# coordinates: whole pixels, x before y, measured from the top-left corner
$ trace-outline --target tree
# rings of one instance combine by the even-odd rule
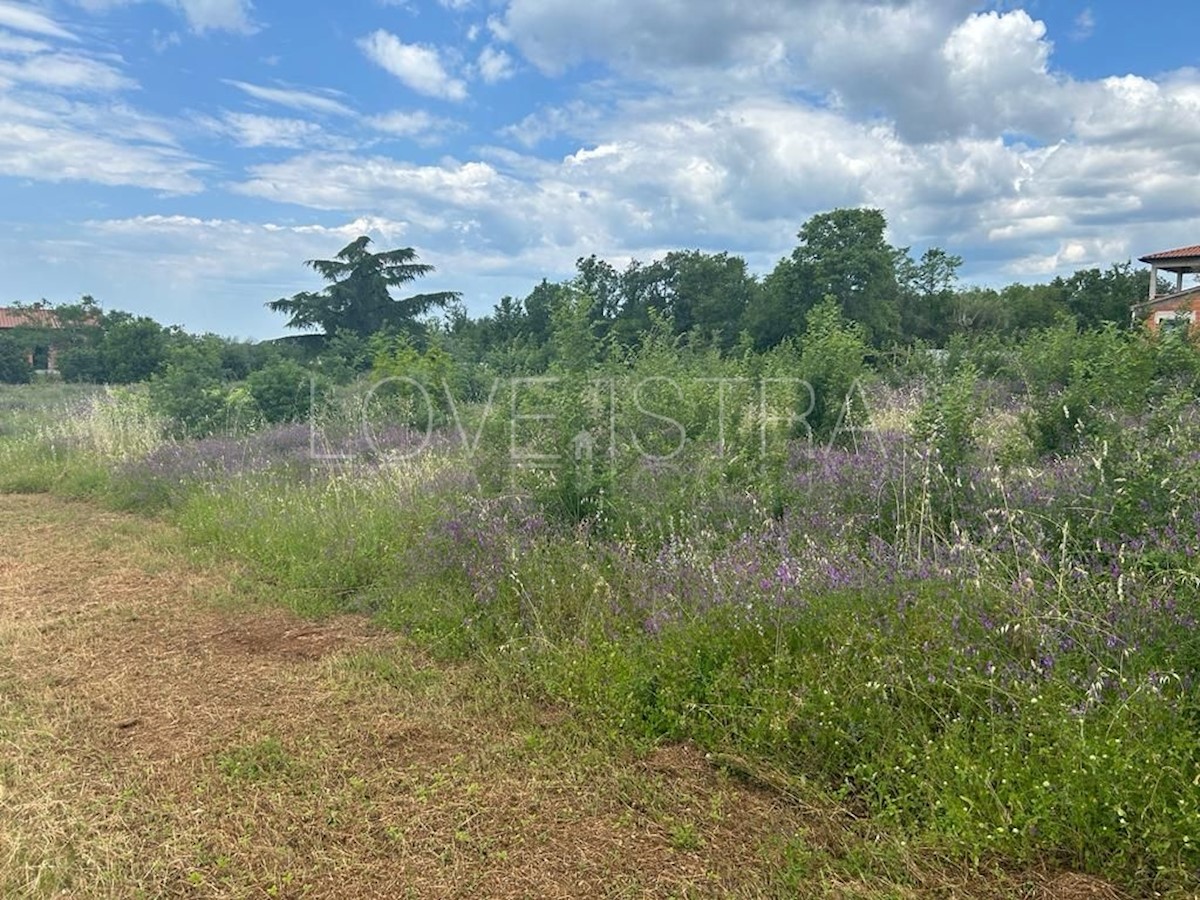
[[[214,344],[201,341],[188,341],[170,349],[163,371],[152,378],[149,383],[150,398],[155,411],[172,421],[176,435],[198,437],[213,433],[225,420],[225,392],[222,381],[220,353]]]
[[[27,352],[22,344],[9,335],[0,333],[0,383],[9,383],[22,384],[27,383],[32,379],[33,368],[27,357]]]
[[[669,252],[663,259],[648,264],[632,261],[620,277],[621,305],[617,321],[617,329],[621,342],[628,346],[636,345],[644,333],[651,328],[654,314],[671,319],[674,334],[690,334],[693,340],[727,350],[733,346],[750,299],[757,287],[754,278],[748,273],[744,259],[726,253],[708,254],[698,250]]]
[[[906,251],[899,253],[897,259],[897,275],[901,288],[900,298],[901,330],[904,340],[918,339],[942,347],[950,333],[953,320],[955,287],[958,269],[964,261],[961,257],[948,254],[938,247],[930,247],[921,257],[919,262],[914,262]]]
[[[808,282],[801,277],[800,268],[792,258],[786,257],[779,261],[775,267],[764,279],[759,290],[752,292],[742,319],[742,328],[751,336],[758,350],[765,350],[775,346],[787,338],[797,336],[803,331],[805,317],[814,304]]]
[[[309,260],[305,263],[330,284],[320,292],[303,292],[265,304],[273,311],[291,316],[286,327],[303,330],[320,329],[327,337],[345,331],[365,337],[385,329],[415,335],[421,329],[416,319],[434,307],[442,307],[460,296],[457,292],[437,292],[396,299],[389,290],[434,272],[434,266],[418,263],[415,249],[405,248],[375,253],[369,252],[370,237],[361,236],[338,252],[333,260]]]
[[[669,252],[664,261],[673,276],[670,310],[678,333],[697,332],[703,339],[724,350],[730,350],[737,338],[740,321],[757,287],[742,257],[725,252],[708,254],[695,250]]]
[[[896,270],[897,250],[884,240],[886,221],[880,209],[840,209],[812,216],[797,233],[800,243],[789,257],[783,258],[764,280],[760,290],[749,293],[743,325],[762,350],[788,337],[802,334],[809,311],[831,296],[844,316],[863,325],[870,343],[881,347],[898,336],[900,327],[899,288]]]
[[[798,236],[801,242],[792,255],[808,288],[804,312],[828,296],[834,296],[846,318],[862,323],[872,344],[881,346],[898,335],[899,327],[899,292],[895,269],[896,250],[884,240],[886,220],[882,211],[875,209],[842,208],[813,216],[802,227]]]
[[[1113,265],[1102,273],[1098,268],[1079,270],[1062,283],[1067,307],[1083,327],[1097,327],[1110,321],[1124,328],[1131,325],[1131,306],[1146,298],[1149,271],[1142,269],[1134,269],[1130,261]]]
[[[148,317],[136,317],[123,313],[112,313],[106,319],[100,349],[100,359],[104,369],[104,382],[125,384],[143,381],[160,371],[165,365],[168,347],[168,334],[161,325]]]

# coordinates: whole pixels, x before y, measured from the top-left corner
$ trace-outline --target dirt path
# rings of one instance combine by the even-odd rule
[[[540,709],[473,668],[429,664],[417,653],[359,619],[306,623],[276,609],[213,603],[231,590],[228,578],[187,560],[170,528],[50,498],[0,496],[0,892],[3,896],[528,897],[796,895],[796,848],[803,845],[799,813],[768,792],[752,790],[714,771],[698,754],[677,747],[634,759],[594,745],[595,735],[571,717]]]

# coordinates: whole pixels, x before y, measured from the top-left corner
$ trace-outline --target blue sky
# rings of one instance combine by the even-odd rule
[[[382,247],[411,246],[439,270],[420,289],[458,289],[472,314],[485,313],[505,292],[523,297],[539,279],[568,277],[578,256],[595,252],[619,264],[682,248],[738,251],[761,273],[790,250],[805,218],[840,205],[884,208],[897,246],[943,247],[966,258],[964,281],[985,284],[1039,279],[1200,241],[1200,80],[1193,44],[1173,26],[1194,11],[1180,0],[1135,5],[1121,0],[1037,0],[982,3],[965,0],[491,0],[289,0],[0,0],[0,302],[74,301],[81,295],[195,330],[262,339],[282,333],[283,318],[264,309],[264,302],[319,284],[301,261],[330,255],[364,232]]]

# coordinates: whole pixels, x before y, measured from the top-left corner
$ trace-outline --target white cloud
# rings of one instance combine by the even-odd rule
[[[292,88],[263,86],[226,78],[225,82],[239,89],[255,99],[303,111],[336,115],[351,116],[355,113],[345,104],[330,96]]]
[[[250,19],[252,4],[247,0],[172,0],[173,4],[181,8],[189,24],[194,31],[201,33],[210,30],[223,30],[246,34],[257,30]]]
[[[170,123],[144,114],[122,103],[77,101],[36,90],[0,92],[0,175],[49,182],[86,182],[100,185],[137,187],[173,194],[193,194],[205,188],[201,178],[208,167],[179,148]]]
[[[136,83],[109,64],[87,57],[63,53],[44,53],[15,62],[0,59],[0,81],[78,92],[106,93],[136,87]]]
[[[1071,34],[1071,39],[1075,41],[1084,41],[1090,38],[1094,32],[1096,24],[1095,16],[1091,8],[1086,8],[1076,17],[1074,29]]]
[[[61,125],[48,125],[2,120],[0,124],[0,174],[50,182],[76,181],[113,186],[135,186],[176,194],[197,193],[204,185],[196,176],[204,167],[181,152],[170,148],[127,142]]]
[[[253,8],[252,0],[156,0],[183,15],[193,33],[201,34],[211,31],[227,31],[240,34],[251,34],[258,30],[251,17]],[[115,7],[128,5],[149,0],[74,0],[77,4],[91,12],[103,12]]]
[[[178,32],[174,31],[166,33],[161,33],[158,29],[154,29],[151,34],[151,45],[155,52],[161,54],[172,47],[181,45],[182,40]]]
[[[408,111],[397,110],[365,118],[364,122],[370,127],[382,133],[398,137],[428,140],[457,127],[453,121],[434,116],[424,110]]]
[[[1043,31],[1022,13],[968,18],[942,38],[938,64],[960,76],[952,129],[915,143],[897,124],[876,117],[857,121],[842,110],[820,108],[766,91],[724,99],[665,92],[603,106],[580,103],[545,110],[504,132],[530,146],[546,135],[574,137],[578,149],[557,161],[486,147],[479,158],[418,165],[377,155],[309,154],[254,168],[237,190],[249,195],[326,210],[405,218],[412,226],[415,244],[467,260],[475,252],[493,268],[501,258],[532,273],[553,274],[579,255],[596,252],[618,260],[687,245],[734,250],[763,268],[794,247],[796,229],[808,216],[834,207],[867,204],[885,209],[897,244],[939,244],[968,257],[969,275],[1007,278],[1020,266],[1029,274],[1121,259],[1130,247],[1185,242],[1151,236],[1182,227],[1200,206],[1200,183],[1190,176],[1200,163],[1200,73],[1185,73],[1157,82],[1134,78],[1079,84],[1050,75]],[[1037,126],[1064,134],[1045,146],[1005,137],[1007,129]],[[987,105],[986,84],[1006,85],[1014,97]],[[1061,119],[1039,120],[1046,109],[1065,97],[1072,101]],[[977,120],[959,119],[968,99],[984,107]]]
[[[497,41],[504,42],[510,42],[512,39],[512,34],[502,18],[495,15],[490,15],[486,21],[486,26],[488,30]]]
[[[370,126],[380,131],[399,136],[414,136],[428,131],[434,125],[434,118],[429,114],[423,111],[410,112],[400,111],[395,111],[371,117],[366,121]]]
[[[462,80],[452,77],[447,71],[436,48],[417,44],[406,44],[394,35],[381,29],[360,40],[359,46],[369,59],[396,77],[412,90],[428,96],[455,101],[466,99],[467,94],[466,85]]]
[[[203,234],[223,236],[230,241],[254,235],[273,235],[284,239],[291,235],[314,235],[320,237],[330,236],[350,240],[363,234],[376,235],[386,241],[394,240],[404,234],[408,227],[405,223],[378,217],[363,216],[336,226],[245,221],[235,219],[203,218],[181,215],[145,215],[120,219],[90,220],[83,225],[93,233],[142,237],[156,243],[160,238],[174,236],[181,240],[180,247],[185,247],[196,237]],[[263,261],[260,253],[255,252],[247,258],[247,263],[259,259],[261,268],[270,268],[270,260]]]
[[[483,81],[489,84],[493,84],[513,77],[515,71],[512,58],[508,53],[489,44],[481,51],[477,63],[478,72]]]
[[[266,116],[247,113],[225,112],[220,120],[212,120],[211,124],[214,129],[233,137],[239,146],[250,148],[275,147],[297,149],[310,149],[327,146],[335,140],[323,130],[319,124],[305,120]]]
[[[1055,139],[1070,115],[1069,83],[1049,71],[1050,44],[1043,25],[1023,10],[974,14],[975,0],[767,0],[751,5],[732,0],[687,5],[670,0],[618,0],[583,5],[559,0],[509,0],[501,25],[516,49],[546,73],[556,73],[586,60],[606,64],[614,73],[648,79],[673,92],[711,95],[714,99],[760,94],[766,89],[781,93],[806,90],[856,118],[882,117],[895,122],[902,135],[911,140],[928,141],[964,134],[989,134],[999,130]]]
[[[533,148],[544,140],[566,134],[587,134],[602,119],[600,110],[576,99],[563,106],[545,107],[527,115],[519,122],[502,128],[499,133],[516,141],[527,148]]]
[[[309,285],[298,260],[326,254],[368,229],[383,243],[412,245],[442,269],[442,288],[463,288],[485,308],[503,291],[526,292],[541,276],[565,276],[578,256],[595,252],[617,261],[686,246],[740,252],[761,272],[793,248],[801,222],[835,206],[878,205],[889,215],[891,241],[920,248],[934,243],[967,257],[967,278],[993,281],[1048,275],[1189,242],[1200,223],[1200,71],[1081,81],[1054,67],[1054,34],[1015,3],[983,5],[971,0],[720,0],[688,5],[672,0],[607,0],[589,5],[559,0],[510,0],[463,56],[378,31],[358,42],[364,54],[418,92],[443,99],[466,99],[468,79],[499,80],[527,61],[549,72],[586,60],[606,67],[602,77],[563,89],[564,98],[493,132],[507,146],[460,148],[439,161],[382,139],[381,134],[427,144],[467,125],[438,117],[423,109],[351,108],[355,102],[336,92],[228,81],[249,98],[293,110],[274,117],[259,104],[197,121],[242,146],[293,149],[245,169],[234,193],[280,204],[301,222],[142,216],[90,223],[79,238],[92,253],[111,247],[114,279],[130,261],[163,248],[162,278],[184,297],[205,297],[229,283],[203,273],[231,254],[232,295],[257,303]],[[178,125],[109,103],[58,98],[85,82],[126,88],[123,63],[50,50],[50,34],[0,33],[0,80],[0,174],[47,180],[76,179],[179,193],[202,190],[206,169],[173,141]],[[553,137],[554,158],[531,149]],[[336,135],[326,116],[361,140]]]
[[[50,45],[42,41],[14,34],[7,31],[0,30],[0,54],[11,55],[29,55],[47,51],[51,49]]]
[[[49,37],[73,41],[77,42],[78,38],[39,9],[29,5],[13,3],[6,0],[0,0],[0,26],[14,30]]]

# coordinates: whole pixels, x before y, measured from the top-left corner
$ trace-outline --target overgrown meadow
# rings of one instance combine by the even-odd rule
[[[400,345],[377,352],[371,376],[342,388],[296,383],[306,414],[290,424],[232,427],[194,438],[141,388],[50,394],[43,385],[0,392],[0,490],[53,490],[173,518],[192,540],[249,564],[291,604],[311,614],[349,610],[372,615],[448,657],[486,658],[550,700],[573,705],[636,742],[685,740],[825,793],[921,846],[979,863],[1063,865],[1103,875],[1138,891],[1188,892],[1200,877],[1200,419],[1200,353],[1182,338],[1053,326],[1012,345],[961,342],[942,354],[870,355],[864,336],[828,305],[812,312],[804,340],[760,354],[700,350],[656,327],[633,350],[607,351],[564,319],[549,370],[533,378],[457,369],[446,356]]]

